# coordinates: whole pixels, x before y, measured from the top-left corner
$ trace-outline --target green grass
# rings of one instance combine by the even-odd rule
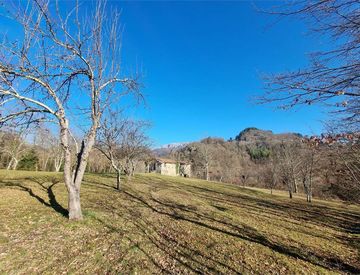
[[[139,175],[123,185],[123,192],[117,192],[114,188],[116,179],[110,175],[86,175],[82,190],[82,203],[84,220],[80,222],[69,222],[66,217],[66,190],[61,180],[61,174],[40,172],[12,172],[0,171],[0,273],[28,274],[33,273],[59,274],[64,273],[116,274],[193,273],[233,274],[237,273],[252,274],[301,274],[360,273],[360,207],[356,205],[347,205],[340,202],[328,202],[317,200],[308,205],[301,196],[290,200],[281,192],[271,195],[262,191],[225,184],[155,175]]]

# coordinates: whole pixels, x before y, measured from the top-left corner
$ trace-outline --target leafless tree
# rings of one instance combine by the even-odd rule
[[[121,172],[124,172],[130,178],[134,173],[135,166],[137,161],[145,157],[145,155],[149,153],[149,140],[144,131],[150,126],[147,122],[141,121],[136,121],[122,118],[114,113],[112,113],[106,118],[105,118],[98,132],[98,140],[97,149],[101,151],[110,162],[117,175],[117,189],[120,190],[121,178]]]
[[[55,172],[59,172],[63,163],[64,157],[63,151],[60,145],[61,144],[56,144],[52,149],[53,159]]]
[[[279,179],[280,167],[280,163],[279,152],[275,151],[277,150],[272,150],[271,154],[270,155],[268,166],[265,170],[266,176],[265,174],[266,182],[267,186],[270,188],[270,192],[272,195],[274,189],[278,183]]]
[[[64,179],[68,194],[69,218],[73,220],[82,219],[82,214],[80,200],[80,189],[89,154],[95,142],[96,134],[103,112],[109,107],[111,103],[130,93],[140,96],[137,78],[127,78],[122,75],[120,68],[121,29],[119,23],[119,12],[113,9],[109,13],[104,1],[96,1],[95,6],[89,5],[90,11],[86,17],[78,1],[70,11],[61,10],[58,2],[36,0],[32,1],[7,2],[8,15],[22,27],[23,34],[20,40],[10,41],[6,36],[1,40],[0,49],[0,102],[1,112],[0,123],[25,124],[40,122],[52,122],[59,126],[61,147],[64,153]],[[71,129],[79,119],[85,129],[83,138],[77,146],[76,157],[72,166]]]
[[[2,133],[1,148],[0,150],[9,157],[9,161],[6,169],[9,170],[16,170],[16,169],[21,158],[27,150],[26,144],[25,144],[28,131],[25,127],[20,127],[17,131],[13,129],[7,129],[7,131]]]
[[[39,162],[42,169],[40,170],[49,170],[52,168],[57,172],[59,172],[62,165],[63,164],[64,154],[58,137],[57,137],[44,125],[40,125],[40,127],[37,127],[35,138],[35,144],[37,147],[38,155],[40,158]],[[50,165],[52,167],[47,167]],[[51,164],[52,161],[52,166]]]
[[[268,76],[265,79],[268,92],[258,100],[262,103],[278,102],[281,108],[287,108],[302,104],[325,103],[336,108],[334,112],[338,112],[348,125],[355,125],[359,130],[360,114],[360,73],[360,19],[359,2],[352,0],[333,0],[311,1],[300,0],[302,1],[292,1],[288,4],[274,9],[271,13],[281,16],[297,16],[306,21],[317,35],[321,34],[327,39],[332,39],[332,46],[330,50],[313,53],[310,57],[310,66],[304,69]]]
[[[314,146],[309,145],[309,148],[304,148],[302,152],[302,158],[300,168],[300,174],[304,188],[304,192],[305,192],[307,200],[307,202],[311,202],[312,200],[313,181],[314,173],[315,159],[315,155],[316,151]]]
[[[203,143],[199,143],[197,147],[196,146],[196,151],[198,155],[201,160],[202,164],[204,168],[205,174],[205,179],[208,181],[210,181],[210,167],[213,157],[212,153],[208,144]]]
[[[41,125],[40,127],[37,127],[34,140],[34,147],[36,147],[37,155],[39,158],[39,169],[43,171],[49,170],[48,169],[48,168],[50,161],[52,157],[52,145],[53,147],[52,140],[54,137],[53,138],[52,134],[49,129]]]
[[[240,181],[241,181],[243,187],[245,187],[247,183],[250,178],[250,173],[249,169],[245,168],[241,173]]]
[[[289,197],[291,198],[293,197],[293,193],[297,193],[297,180],[299,172],[299,168],[301,163],[301,160],[299,154],[299,144],[295,143],[283,143],[279,148],[279,153],[280,167],[281,175],[283,183],[287,186],[289,193]]]
[[[336,166],[334,173],[337,180],[338,185],[340,185],[339,191],[343,194],[341,194],[342,199],[360,201],[359,197],[360,193],[360,146],[359,141],[352,142],[350,141],[344,141],[344,144],[337,144],[333,145],[335,154],[334,155]]]

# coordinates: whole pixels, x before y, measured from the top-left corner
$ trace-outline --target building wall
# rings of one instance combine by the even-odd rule
[[[189,177],[191,177],[191,165],[189,164],[181,164],[180,169],[182,176]]]
[[[176,176],[177,174],[176,168],[176,164],[170,163],[162,163],[160,169],[161,169],[160,172],[162,175]]]
[[[164,175],[174,176],[178,176],[191,177],[191,165],[189,164],[185,164],[167,163],[163,163],[159,161],[149,163],[148,170],[144,168],[145,172],[153,172],[158,173]],[[145,164],[144,167],[146,166]]]

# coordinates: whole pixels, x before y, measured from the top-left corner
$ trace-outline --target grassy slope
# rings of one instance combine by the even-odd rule
[[[66,193],[64,185],[58,182],[62,174],[24,172],[8,173],[0,170],[0,273],[21,273],[26,274],[38,272],[51,273],[69,272],[86,273],[170,273],[255,273],[259,274],[272,273],[276,274],[349,272],[360,273],[359,239],[360,207],[334,202],[317,201],[311,205],[298,198],[291,201],[284,196],[272,196],[259,191],[224,184],[152,175],[139,175],[125,185],[122,193],[114,190],[115,179],[110,176],[87,175],[82,190],[82,202],[85,218],[83,222],[71,223],[66,218]]]

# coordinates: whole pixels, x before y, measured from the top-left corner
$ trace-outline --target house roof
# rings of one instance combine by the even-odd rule
[[[183,164],[187,164],[186,162],[182,161],[178,161],[170,159],[162,158],[156,158],[157,161],[163,163],[169,163],[174,164],[178,163]]]

